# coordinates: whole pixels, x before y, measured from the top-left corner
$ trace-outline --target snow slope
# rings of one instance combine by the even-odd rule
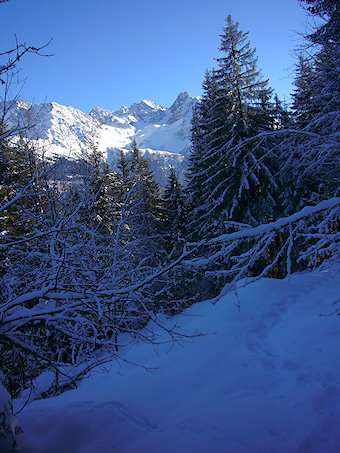
[[[236,306],[237,299],[231,293],[215,305],[205,302],[196,304],[182,314],[166,321],[169,326],[177,322],[183,332],[191,333],[197,330],[208,334],[174,346],[164,345],[156,350],[151,345],[137,344],[128,353],[128,360],[156,369],[152,373],[131,365],[112,363],[107,373],[99,369],[80,384],[79,388],[54,398],[30,403],[19,415],[24,434],[19,437],[19,453],[109,453],[338,453],[340,449],[340,370],[339,350],[340,326],[338,316],[319,316],[330,313],[336,307],[331,303],[339,299],[338,268],[330,271],[296,274],[285,280],[263,279],[239,291],[240,309]]]
[[[87,140],[97,140],[99,149],[107,159],[113,169],[115,168],[121,149],[125,152],[131,149],[132,140],[136,140],[138,146],[143,154],[148,158],[157,180],[163,182],[171,165],[183,175],[185,162],[190,146],[190,134],[192,111],[197,99],[185,92],[180,94],[170,108],[163,107],[150,100],[144,100],[129,107],[125,106],[118,110],[105,110],[97,106],[88,114],[69,106],[64,106],[54,102],[39,104],[32,104],[25,102],[14,102],[8,114],[8,121],[11,126],[19,125],[27,130],[29,138],[35,140],[39,148],[48,156],[58,155],[72,159],[82,157],[87,148]]]

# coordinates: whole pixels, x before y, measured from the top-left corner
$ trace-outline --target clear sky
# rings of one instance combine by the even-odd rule
[[[15,43],[15,33],[19,41],[38,46],[54,38],[47,51],[54,56],[47,58],[28,55],[21,63],[21,78],[28,77],[19,98],[32,102],[56,101],[62,104],[68,104],[88,112],[95,104],[108,109],[115,109],[147,98],[167,107],[171,105],[180,91],[187,91],[195,96],[201,95],[201,86],[205,70],[215,65],[213,58],[219,56],[218,47],[226,16],[230,13],[234,20],[239,22],[241,30],[250,32],[249,37],[252,47],[256,47],[262,73],[281,98],[288,97],[292,89],[292,70],[294,63],[293,51],[299,43],[297,32],[304,32],[307,17],[297,0],[10,0],[0,5],[0,52],[11,48]]]

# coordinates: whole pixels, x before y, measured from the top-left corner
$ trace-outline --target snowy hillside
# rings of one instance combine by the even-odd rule
[[[64,106],[54,102],[42,104],[32,104],[25,102],[16,102],[8,115],[10,125],[29,126],[28,134],[30,138],[37,141],[39,148],[43,150],[47,156],[59,155],[69,158],[80,158],[86,150],[86,139],[97,140],[99,150],[103,152],[109,163],[114,169],[121,150],[128,151],[131,147],[131,142],[135,139],[141,151],[149,161],[158,181],[163,181],[171,165],[183,174],[183,170],[185,166],[185,158],[188,154],[190,144],[189,140],[192,114],[192,108],[198,100],[185,92],[180,94],[170,108],[165,108],[149,100],[144,100],[129,107],[124,106],[118,110],[105,110],[97,106],[88,114],[69,106]]]
[[[137,344],[128,352],[127,359],[154,369],[151,373],[133,365],[112,363],[106,367],[109,372],[99,369],[82,382],[77,390],[69,391],[57,397],[31,403],[18,415],[25,433],[19,437],[18,451],[22,453],[110,453],[336,453],[340,451],[340,379],[339,344],[340,325],[338,316],[319,316],[333,312],[339,293],[338,269],[332,271],[295,274],[287,280],[263,279],[239,291],[240,309],[234,295],[230,294],[214,306],[207,302],[195,304],[181,315],[167,321],[169,327],[176,323],[184,333],[203,332],[208,335],[186,340],[182,345],[161,345],[156,351],[152,345]]]

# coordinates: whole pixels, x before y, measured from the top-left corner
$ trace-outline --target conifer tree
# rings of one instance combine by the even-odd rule
[[[86,197],[82,214],[87,224],[100,229],[102,234],[109,234],[113,233],[120,209],[119,202],[121,184],[117,174],[112,172],[101,151],[99,151],[97,142],[95,137],[89,137],[87,141],[88,148],[86,160],[85,164],[81,170]]]
[[[255,56],[255,49],[251,49],[248,37],[249,32],[240,31],[238,22],[234,23],[230,15],[226,19],[227,24],[223,29],[221,37],[221,44],[219,50],[225,55],[216,59],[219,65],[217,73],[220,83],[227,91],[228,95],[232,98],[233,111],[231,112],[233,129],[238,132],[236,139],[255,134],[252,128],[262,126],[258,124],[256,116],[262,113],[261,104],[265,98],[270,98],[271,91],[268,87],[267,81],[263,81],[257,68],[257,59]],[[262,127],[266,128],[267,124],[264,122]]]
[[[296,70],[295,85],[295,90],[293,96],[293,103],[292,107],[294,116],[295,127],[302,128],[308,125],[312,119],[313,115],[313,110],[312,106],[313,102],[313,81],[315,74],[314,68],[309,60],[300,53]]]
[[[230,226],[230,222],[246,223],[254,225],[273,216],[275,211],[277,186],[272,171],[275,165],[275,157],[263,140],[252,140],[257,134],[272,130],[275,126],[274,109],[270,100],[271,92],[266,81],[262,80],[256,66],[255,51],[250,48],[248,34],[239,30],[238,25],[228,15],[226,27],[222,30],[220,51],[225,55],[217,59],[219,67],[212,75],[205,76],[205,92],[199,110],[199,145],[193,141],[193,152],[190,161],[195,161],[198,148],[203,155],[201,162],[191,163],[188,174],[190,199],[196,199],[196,207],[191,224],[192,238],[225,232]],[[192,193],[200,185],[198,196]]]
[[[117,166],[119,174],[121,178],[122,184],[124,189],[123,189],[125,193],[131,185],[130,171],[129,166],[129,162],[124,153],[121,149],[120,157],[118,160]]]
[[[220,177],[220,170],[223,170],[223,147],[228,136],[228,126],[224,120],[230,109],[229,98],[222,95],[223,90],[218,85],[216,77],[216,70],[206,72],[203,84],[203,96],[200,103],[194,111],[192,120],[191,141],[191,153],[189,157],[188,180],[188,186],[187,190],[190,210],[188,231],[190,239],[196,239],[202,236],[208,224],[210,226],[210,214],[206,208],[210,202],[209,198],[213,187],[217,185]]]
[[[164,216],[164,233],[167,249],[171,250],[185,237],[185,226],[187,222],[186,215],[186,209],[183,189],[172,166],[170,169],[170,173],[167,185],[165,189],[163,202]]]
[[[272,172],[274,156],[268,154],[268,150],[260,142],[252,141],[248,144],[242,144],[242,141],[249,139],[262,132],[273,130],[272,105],[270,101],[271,90],[268,86],[267,81],[263,81],[257,68],[257,59],[255,55],[255,50],[250,48],[247,34],[238,29],[238,23],[234,23],[229,15],[221,39],[220,50],[226,55],[217,59],[219,65],[218,76],[228,95],[232,100],[232,110],[228,118],[230,129],[229,140],[225,148],[226,152],[225,167],[226,165],[225,183],[226,191],[223,195],[224,201],[223,206],[227,219],[253,224],[259,223],[274,215],[276,183]]]
[[[275,94],[274,99],[275,104],[274,109],[274,129],[279,130],[290,128],[292,124],[291,115],[287,107],[284,103],[282,103],[277,94]]]
[[[158,230],[158,220],[160,209],[160,200],[158,184],[154,180],[153,173],[150,171],[148,162],[146,160],[141,154],[138,148],[135,139],[132,144],[132,152],[130,164],[130,174],[135,187],[134,190],[134,216],[139,229],[140,233],[147,236]]]
[[[148,262],[157,261],[157,256],[162,253],[162,219],[163,217],[158,184],[154,180],[152,171],[150,171],[148,163],[139,150],[135,141],[133,141],[129,158],[122,151],[118,164],[118,178],[120,185],[120,194],[121,220],[118,227],[120,236],[119,240],[125,242],[125,250],[129,249],[131,265],[137,261],[148,257]]]
[[[282,185],[285,189],[282,195],[284,202],[284,215],[290,214],[300,209],[307,204],[314,204],[338,194],[340,169],[339,152],[340,147],[339,138],[339,132],[340,116],[339,112],[340,96],[340,80],[339,73],[340,49],[339,1],[317,0],[303,0],[302,2],[313,15],[323,15],[324,23],[307,36],[309,42],[308,57],[300,57],[296,76],[293,109],[296,132],[291,134],[289,139],[284,142],[285,147],[282,151],[281,179]]]

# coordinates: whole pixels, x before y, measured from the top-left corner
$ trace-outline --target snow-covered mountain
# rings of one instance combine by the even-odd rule
[[[58,155],[73,159],[81,157],[87,152],[89,141],[96,141],[99,149],[114,170],[121,150],[128,152],[131,148],[131,143],[135,139],[140,150],[149,162],[157,180],[163,183],[171,164],[183,176],[186,160],[190,147],[190,131],[193,106],[197,103],[197,99],[185,92],[179,94],[177,98],[170,108],[163,107],[150,100],[144,100],[129,107],[124,106],[117,110],[105,110],[100,107],[94,107],[89,114],[85,113],[78,109],[53,102],[38,104],[31,104],[27,102],[17,101],[10,110],[9,121],[12,125],[28,126],[27,130],[30,138],[36,141],[47,157]]]

